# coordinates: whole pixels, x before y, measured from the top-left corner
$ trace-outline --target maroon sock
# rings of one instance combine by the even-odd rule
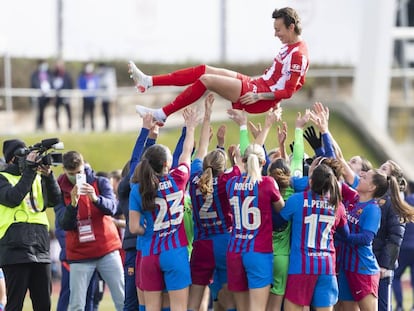
[[[180,94],[175,98],[176,99],[162,108],[165,114],[168,116],[177,111],[193,103],[197,100],[204,94],[207,89],[203,83],[199,80],[198,80],[188,87]]]
[[[205,65],[201,65],[192,67],[179,70],[168,74],[162,75],[156,75],[152,77],[153,86],[164,86],[168,85],[181,86],[188,85],[195,82],[199,77],[205,73]]]

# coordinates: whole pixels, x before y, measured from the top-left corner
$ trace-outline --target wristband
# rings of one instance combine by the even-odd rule
[[[247,125],[240,125],[240,130],[242,131],[243,130],[247,130]]]

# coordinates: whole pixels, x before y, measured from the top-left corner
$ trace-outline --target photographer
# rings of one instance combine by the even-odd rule
[[[70,292],[69,305],[69,310],[84,310],[87,296],[87,289],[93,274],[97,270],[109,288],[116,310],[123,310],[124,302],[124,275],[121,257],[119,251],[122,247],[120,238],[116,227],[112,220],[117,211],[117,199],[108,178],[97,176],[89,165],[85,163],[82,155],[75,151],[69,151],[63,155],[63,164],[64,172],[57,180],[62,191],[63,201],[55,210],[61,215],[58,220],[61,228],[65,230],[66,258],[70,266],[69,281]],[[85,178],[79,182],[79,176]]]
[[[41,151],[27,149],[25,143],[20,140],[15,139],[3,141],[3,152],[6,166],[0,173],[0,265],[5,275],[7,294],[7,310],[22,310],[26,293],[29,288],[33,310],[51,310],[51,275],[49,246],[50,248],[49,233],[49,224],[45,209],[58,203],[61,195],[60,189],[49,166],[41,164],[43,159],[40,155]]]

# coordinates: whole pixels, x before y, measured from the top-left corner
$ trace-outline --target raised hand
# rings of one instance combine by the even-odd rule
[[[321,133],[318,134],[320,135],[317,135],[314,127],[313,126],[309,126],[309,127],[305,129],[303,136],[312,148],[314,150],[316,150],[322,147],[322,140]]]
[[[204,116],[210,118],[212,111],[212,106],[215,100],[214,94],[210,92],[206,97],[204,103],[205,111]]]
[[[297,113],[297,117],[295,123],[296,128],[300,128],[303,129],[306,124],[310,119],[311,115],[311,113],[309,109],[306,109],[305,112],[306,113],[302,116],[301,112],[299,112]]]
[[[329,128],[328,126],[329,122],[329,109],[328,107],[324,107],[322,103],[320,102],[315,102],[315,103],[311,112],[311,120],[318,128],[321,133],[325,133],[328,132]]]
[[[218,129],[216,134],[217,140],[217,146],[221,148],[224,148],[225,141],[226,129],[227,131],[226,125],[221,125]]]
[[[277,126],[277,133],[279,146],[284,145],[286,141],[287,137],[287,123],[283,121],[282,126]]]
[[[156,125],[157,122],[154,119],[152,114],[151,113],[147,113],[142,117],[143,123],[142,127],[150,130],[152,128]]]
[[[183,117],[185,121],[185,126],[186,124],[187,129],[197,127],[198,124],[200,120],[195,110],[191,107],[187,107],[183,112]]]
[[[243,125],[247,125],[247,114],[244,110],[232,109],[228,109],[227,112],[229,118],[236,122],[239,126]]]
[[[281,120],[282,112],[282,108],[278,107],[280,108],[278,108],[274,110],[273,108],[268,111],[266,115],[265,122],[265,127],[270,127],[276,122]]]

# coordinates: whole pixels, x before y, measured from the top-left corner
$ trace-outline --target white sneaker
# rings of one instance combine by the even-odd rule
[[[161,116],[162,112],[158,111],[161,109],[157,109],[149,108],[144,106],[138,105],[136,105],[136,112],[142,117],[149,113],[152,114],[153,118],[157,123],[157,125],[162,126],[163,126],[166,120],[166,118],[164,118]]]
[[[145,75],[142,71],[137,68],[135,64],[131,61],[129,61],[128,64],[128,71],[130,74],[130,78],[132,78],[136,84],[136,88],[142,93],[144,93],[151,85],[150,86],[150,81],[151,77]]]

